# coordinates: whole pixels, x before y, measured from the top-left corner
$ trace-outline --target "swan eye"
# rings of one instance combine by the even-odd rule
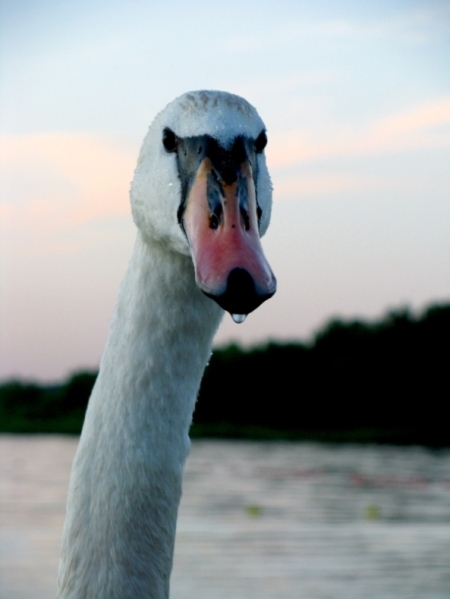
[[[178,145],[178,139],[174,132],[170,128],[165,128],[163,131],[162,142],[167,152],[172,153],[177,151]]]
[[[263,130],[259,135],[255,141],[255,149],[256,153],[261,153],[264,149],[266,147],[267,141],[267,136],[265,131]]]

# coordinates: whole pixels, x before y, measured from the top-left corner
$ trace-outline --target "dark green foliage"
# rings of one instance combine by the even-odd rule
[[[80,433],[87,404],[96,378],[96,373],[85,372],[74,374],[66,384],[55,386],[42,386],[16,381],[8,382],[0,386],[0,432],[43,432]]]
[[[204,376],[194,417],[193,433],[217,435],[219,424],[229,437],[263,436],[263,431],[275,438],[303,438],[334,441],[367,441],[401,443],[415,443],[439,446],[450,445],[450,433],[444,411],[449,396],[448,387],[450,320],[450,306],[434,306],[417,320],[406,310],[391,313],[380,322],[371,325],[360,321],[344,322],[335,319],[317,334],[311,346],[272,344],[245,352],[235,346],[215,352]]]
[[[406,310],[392,312],[378,323],[331,321],[317,335],[311,345],[273,343],[246,351],[235,344],[214,352],[202,382],[191,431],[192,436],[212,436],[228,438],[276,439],[308,439],[336,442],[346,441],[363,442],[415,443],[433,446],[450,446],[449,429],[444,411],[449,397],[448,386],[450,322],[450,305],[430,307],[420,318],[415,318]],[[42,387],[11,381],[0,386],[0,430],[22,432],[79,432],[88,398],[95,380],[95,373],[75,374],[66,384],[58,387]]]

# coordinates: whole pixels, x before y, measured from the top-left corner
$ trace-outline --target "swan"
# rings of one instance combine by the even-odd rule
[[[130,191],[133,218],[138,230],[133,253],[119,292],[97,378],[89,402],[70,480],[58,579],[58,599],[168,599],[173,555],[177,513],[180,500],[183,468],[189,448],[188,432],[203,371],[210,356],[213,338],[225,310],[238,322],[276,292],[276,280],[259,243],[270,222],[272,188],[263,152],[267,141],[265,126],[254,107],[239,96],[217,91],[197,91],[181,95],[156,116],[143,142]]]

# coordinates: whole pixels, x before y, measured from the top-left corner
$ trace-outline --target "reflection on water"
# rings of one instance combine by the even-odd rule
[[[195,442],[186,467],[183,498],[180,510],[172,588],[172,599],[296,599],[411,598],[450,599],[450,451],[433,452],[420,448],[345,446],[334,447],[310,444]],[[0,486],[1,500],[0,563],[0,599],[47,599],[55,596],[55,582],[69,471],[77,440],[63,437],[0,436]]]

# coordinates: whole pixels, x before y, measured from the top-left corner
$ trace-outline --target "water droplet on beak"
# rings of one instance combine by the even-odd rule
[[[247,316],[247,314],[231,314],[232,318],[235,323],[239,324],[244,322]]]

